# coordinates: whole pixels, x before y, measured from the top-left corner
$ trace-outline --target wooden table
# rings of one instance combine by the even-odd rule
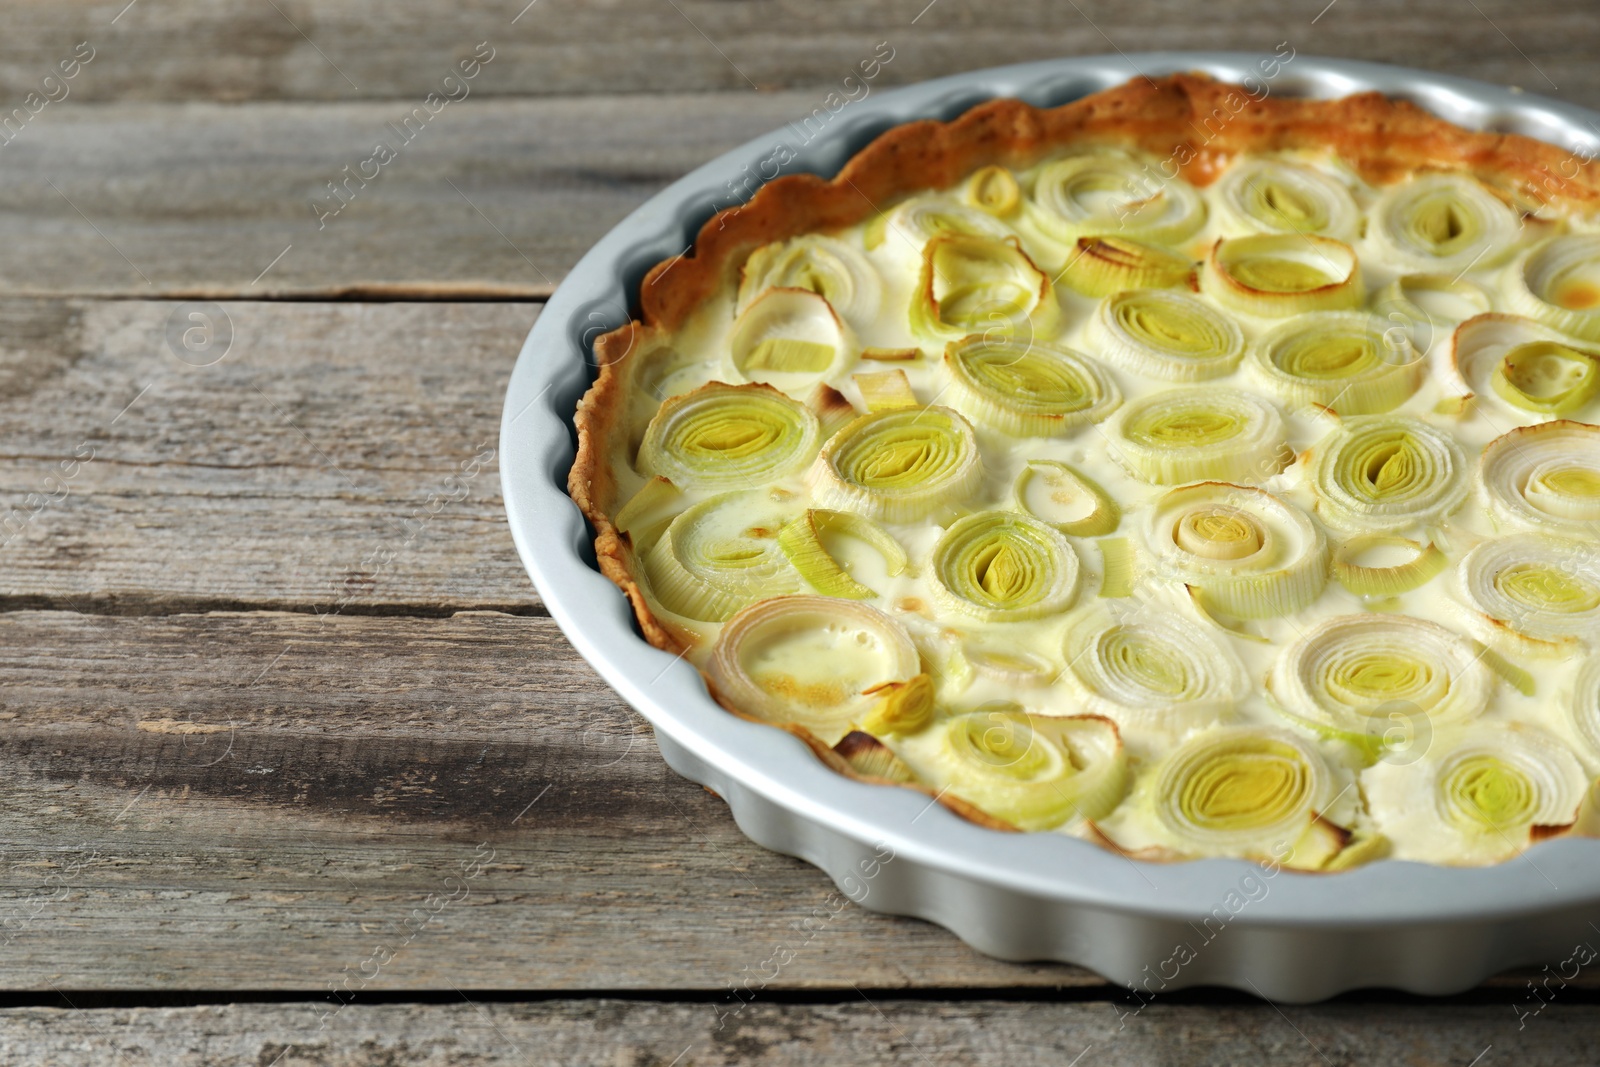
[[[13,111],[0,146],[0,498],[0,766],[0,936],[5,950],[0,1062],[137,1064],[916,1063],[1592,1064],[1600,1025],[1594,972],[1530,993],[1531,972],[1500,977],[1469,996],[1436,1002],[1371,993],[1316,1007],[1277,1007],[1227,993],[1179,993],[1143,1008],[1084,969],[994,962],[935,927],[845,907],[814,933],[799,924],[835,892],[819,871],[748,844],[718,799],[666,770],[645,727],[566,645],[519,566],[506,531],[494,459],[501,394],[522,338],[574,259],[634,205],[705,158],[813,109],[881,41],[894,49],[874,88],[1000,63],[1121,48],[1279,48],[1417,64],[1600,106],[1600,15],[1556,0],[1324,0],[910,2],[643,0],[332,0],[13,0],[0,47],[0,104]],[[783,946],[794,956],[748,1006],[731,998]],[[360,175],[378,140],[400,144],[393,159]],[[476,56],[471,81],[445,78]]]

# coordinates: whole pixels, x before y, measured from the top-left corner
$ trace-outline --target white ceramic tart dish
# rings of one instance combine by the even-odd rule
[[[649,720],[670,766],[721,794],[752,839],[817,864],[864,907],[931,919],[995,956],[1080,963],[1146,993],[1207,983],[1301,1001],[1364,985],[1451,992],[1509,965],[1563,956],[1600,911],[1600,857],[1590,785],[1600,761],[1600,669],[1583,666],[1600,618],[1593,520],[1600,516],[1600,431],[1586,424],[1600,380],[1600,272],[1589,112],[1467,82],[1310,57],[1153,55],[1038,64],[962,76],[860,101],[798,147],[792,130],[759,140],[693,173],[638,210],[580,262],[541,315],[511,379],[502,429],[503,479],[514,538],[547,606],[579,651]],[[594,350],[605,364],[585,407],[574,495],[595,521],[600,544],[562,488],[574,459],[571,411],[595,376]],[[784,181],[745,204],[751,171],[836,175]]]

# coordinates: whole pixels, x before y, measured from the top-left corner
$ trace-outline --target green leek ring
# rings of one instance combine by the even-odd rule
[[[1221,483],[1199,483],[1172,490],[1157,500],[1146,518],[1145,542],[1158,574],[1201,592],[1208,608],[1239,619],[1271,618],[1298,612],[1313,603],[1325,588],[1328,572],[1328,552],[1324,534],[1303,510],[1260,489]]]
[[[722,627],[705,668],[720,702],[742,715],[775,724],[803,726],[826,744],[833,745],[876,708],[886,684],[909,682],[921,673],[918,653],[905,629],[895,619],[864,603],[819,596],[799,595],[765,599],[738,612]]]
[[[1376,415],[1351,418],[1314,447],[1307,479],[1317,500],[1318,514],[1333,527],[1350,532],[1391,533],[1415,527],[1427,528],[1444,520],[1464,503],[1469,489],[1465,453],[1449,434],[1408,416]]]
[[[1360,312],[1322,312],[1303,315],[1268,331],[1252,349],[1252,366],[1258,377],[1290,411],[1314,404],[1343,416],[1381,414],[1398,407],[1418,389],[1427,368],[1405,332],[1387,330],[1383,321]]]
[[[807,477],[818,504],[836,510],[854,511],[873,519],[894,523],[917,521],[965,501],[982,481],[983,471],[973,428],[961,415],[947,407],[932,407],[917,409],[899,409],[861,416],[839,430],[820,451]]]
[[[1057,613],[1069,606],[1077,593],[1079,562],[1076,553],[1063,535],[1037,519],[1011,512],[979,512],[954,521],[933,548],[929,573],[936,595],[948,608],[989,622],[1020,621]]]
[[[1305,234],[1259,234],[1216,241],[1200,275],[1201,290],[1227,309],[1260,317],[1281,318],[1316,311],[1344,310],[1359,307],[1365,298],[1360,261],[1349,245],[1334,239]]]
[[[1361,221],[1361,212],[1347,188],[1336,179],[1312,167],[1274,159],[1244,159],[1228,168],[1216,184],[1216,196],[1227,226],[1242,232],[1310,233],[1348,240],[1355,236]]]
[[[1150,484],[1173,485],[1210,479],[1234,482],[1260,482],[1280,472],[1294,458],[1285,441],[1285,426],[1276,406],[1246,391],[1216,386],[1202,386],[1154,393],[1124,405],[1112,422],[1110,453],[1131,473]]]
[[[1027,202],[1028,217],[1042,232],[1068,246],[1083,236],[1112,234],[1163,245],[1175,245],[1191,237],[1206,222],[1207,206],[1197,191],[1182,179],[1165,177],[1132,155],[1104,150],[1093,154],[1072,156],[1043,165],[1035,176],[1032,200]]]
[[[1492,441],[1484,450],[1479,464],[1479,481],[1493,517],[1505,525],[1571,535],[1592,535],[1600,521],[1600,427],[1559,419],[1512,430]]]
[[[666,477],[679,487],[711,490],[742,488],[787,477],[803,467],[816,452],[821,428],[814,412],[767,385],[755,384],[732,386],[713,381],[692,392],[667,399],[656,412],[645,433],[638,456],[641,473]]]
[[[788,517],[786,509],[773,503],[767,494],[757,490],[711,497],[680,512],[645,555],[645,571],[651,592],[669,611],[694,621],[723,622],[752,601],[799,590],[799,578],[779,545],[776,535]]]
[[[976,422],[1014,436],[1057,437],[1106,418],[1121,402],[1120,391],[1095,361],[1073,350],[1036,341],[974,335],[948,344],[943,361],[951,376],[951,404]]]
[[[1116,726],[1098,717],[1053,718],[1029,715],[1013,704],[998,703],[945,719],[930,730],[896,741],[897,752],[923,781],[1025,831],[1045,830],[1103,816],[1119,804],[1127,788],[1127,762]]]
[[[1163,381],[1189,383],[1228,375],[1237,367],[1245,349],[1244,335],[1237,323],[1195,296],[1179,290],[1130,290],[1109,297],[1099,305],[1089,327],[1090,343],[1103,358],[1121,369]]]
[[[1369,213],[1368,234],[1385,260],[1398,263],[1404,271],[1459,275],[1474,267],[1493,267],[1513,245],[1522,224],[1516,212],[1468,174],[1424,174],[1386,190]]]

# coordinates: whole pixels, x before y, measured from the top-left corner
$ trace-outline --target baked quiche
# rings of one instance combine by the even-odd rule
[[[709,221],[688,253],[657,265],[641,284],[639,319],[597,341],[598,377],[579,407],[570,493],[593,524],[598,565],[629,596],[646,640],[693,661],[728,712],[793,732],[840,774],[925,794],[995,830],[1066,833],[1150,861],[1226,856],[1332,872],[1384,857],[1463,866],[1504,861],[1547,836],[1594,832],[1600,733],[1600,185],[1587,159],[1526,137],[1465,130],[1375,93],[1328,101],[1257,96],[1197,75],[1138,80],[1049,111],[998,99],[949,122],[912,122],[881,135],[832,178],[783,176]]]

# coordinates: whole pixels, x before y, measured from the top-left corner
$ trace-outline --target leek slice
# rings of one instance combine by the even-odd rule
[[[855,361],[857,346],[852,333],[842,322],[826,299],[807,289],[777,288],[766,290],[744,309],[735,324],[729,340],[733,366],[744,380],[767,383],[790,393],[799,392],[821,382],[837,382]]]
[[[1132,596],[1138,576],[1135,556],[1130,542],[1126,537],[1103,538],[1097,542],[1102,558],[1102,580],[1098,595],[1102,598],[1117,599]]]
[[[778,543],[778,532],[788,517],[788,509],[772,501],[770,494],[758,490],[717,496],[694,505],[679,514],[645,555],[645,571],[652,594],[670,611],[695,621],[722,622],[751,601],[795,591],[800,587],[799,578]]]
[[[1491,515],[1502,524],[1574,535],[1593,534],[1600,519],[1600,427],[1561,419],[1511,430],[1491,442],[1483,452],[1479,469],[1480,484],[1490,505]]]
[[[1008,169],[992,165],[982,168],[974,173],[965,185],[965,197],[969,204],[997,217],[1006,217],[1016,211],[1021,202],[1021,191],[1016,179]]]
[[[1335,550],[1333,558],[1334,575],[1347,590],[1362,598],[1388,598],[1420,588],[1443,571],[1447,564],[1447,556],[1434,544],[1386,535],[1359,535],[1340,544]],[[1370,561],[1373,556],[1384,556],[1384,562]]]
[[[1498,678],[1525,696],[1534,696],[1537,692],[1537,684],[1532,674],[1499,654],[1493,649],[1475,640],[1470,643],[1475,651]]]
[[[895,368],[889,371],[853,375],[852,379],[861,395],[868,412],[875,412],[915,407],[919,406],[910,385],[909,380],[902,369]]]
[[[1418,351],[1427,352],[1437,337],[1449,335],[1450,331],[1463,322],[1491,311],[1492,303],[1488,293],[1480,286],[1461,277],[1443,274],[1408,274],[1395,279],[1375,294],[1372,305],[1375,313],[1392,327],[1403,328]]]
[[[1459,274],[1475,266],[1492,266],[1513,246],[1522,224],[1516,212],[1482,184],[1465,174],[1427,174],[1387,189],[1369,214],[1368,236],[1384,258],[1407,271]]]
[[[1529,251],[1511,271],[1508,294],[1514,309],[1555,329],[1587,341],[1600,341],[1600,234],[1567,234],[1548,238]]]
[[[905,682],[884,682],[865,691],[866,695],[877,697],[877,703],[862,722],[862,730],[880,736],[916,733],[927,727],[934,716],[934,687],[929,674],[920,673]]]
[[[881,703],[884,684],[909,682],[920,673],[918,654],[903,626],[881,611],[862,603],[817,596],[801,595],[761,600],[729,619],[718,636],[706,668],[718,701],[740,714],[774,724],[803,726],[828,745],[834,745]]]
[[[1106,719],[1091,717],[1052,718],[1030,715],[1014,705],[998,704],[946,719],[933,729],[898,742],[897,752],[921,780],[1025,831],[1045,830],[1104,815],[1115,807],[1127,789],[1127,762],[1116,727]]]
[[[1112,422],[1110,452],[1133,475],[1149,483],[1171,485],[1210,479],[1238,482],[1259,482],[1280,472],[1294,459],[1286,443],[1284,423],[1277,409],[1268,401],[1241,390],[1211,385],[1153,393],[1123,406]]]
[[[979,334],[949,343],[943,360],[951,375],[951,404],[974,421],[1013,436],[1058,436],[1103,419],[1121,403],[1120,391],[1095,361],[1071,349],[1005,336],[994,337]]]
[[[893,242],[891,247],[919,255],[930,241],[943,235],[951,234],[1002,240],[1015,236],[1011,228],[988,212],[961,203],[941,194],[911,197],[892,208],[885,217],[886,231],[883,239]]]
[[[947,232],[930,240],[924,247],[922,265],[910,310],[910,322],[913,333],[952,340],[983,331],[1003,331],[1050,337],[1057,329],[1060,311],[1049,277],[1025,254],[1016,238],[999,239]]]
[[[1471,832],[1495,831],[1502,833],[1509,829],[1532,824],[1536,811],[1538,790],[1532,778],[1522,768],[1495,752],[1480,751],[1456,755],[1439,773],[1439,799],[1449,820]]]
[[[1413,417],[1377,415],[1351,418],[1313,447],[1307,479],[1317,500],[1317,513],[1330,525],[1349,532],[1394,533],[1410,528],[1434,526],[1459,508],[1468,494],[1465,453],[1451,436]]]
[[[1173,382],[1194,382],[1228,375],[1238,364],[1244,352],[1244,336],[1239,326],[1207,303],[1186,292],[1167,290],[1134,290],[1113,295],[1100,304],[1089,324],[1090,343],[1106,360],[1123,369],[1146,377]]]
[[[1590,545],[1537,533],[1523,533],[1484,542],[1471,549],[1458,568],[1462,587],[1478,619],[1487,626],[1487,639],[1512,638],[1518,651],[1535,655],[1567,652],[1576,642],[1600,639],[1600,556]]]
[[[973,514],[954,521],[934,546],[929,570],[934,592],[948,608],[988,622],[1019,621],[1057,613],[1069,606],[1077,592],[1079,562],[1075,551],[1063,535],[1039,520],[1011,512],[988,511]]]
[[[1057,280],[1084,296],[1102,298],[1125,290],[1158,289],[1191,286],[1195,276],[1194,265],[1188,258],[1163,248],[1125,238],[1110,236],[1081,237]]]
[[[846,512],[811,509],[788,523],[778,533],[779,546],[799,574],[814,589],[823,595],[859,600],[873,598],[879,594],[850,575],[829,550],[826,543],[827,535],[852,537],[869,545],[883,557],[888,575],[895,576],[904,572],[908,561],[903,547],[889,532],[864,517]]]
[[[675,515],[683,499],[682,494],[668,478],[657,476],[649,479],[618,511],[613,521],[614,526],[619,533],[642,533]],[[635,538],[635,545],[639,543],[640,538]]]
[[[1262,317],[1279,318],[1315,311],[1343,310],[1359,307],[1365,298],[1359,259],[1348,244],[1328,238],[1302,234],[1260,234],[1220,240],[1214,245],[1201,273],[1201,291],[1231,310]]]
[[[1327,872],[1350,870],[1370,862],[1389,857],[1392,851],[1392,843],[1386,836],[1369,831],[1355,833],[1340,852],[1321,865],[1320,870]]]
[[[1273,644],[1272,639],[1264,634],[1261,627],[1225,613],[1209,601],[1197,587],[1185,586],[1184,590],[1191,606],[1202,619],[1233,637],[1264,646]]]
[[[1026,205],[1027,216],[1043,233],[1068,246],[1083,236],[1113,234],[1162,245],[1176,245],[1194,235],[1206,221],[1206,203],[1187,181],[1160,178],[1141,160],[1123,152],[1103,151],[1056,160],[1041,167],[1034,181],[1033,198]]]
[[[844,736],[833,748],[834,753],[841,758],[858,777],[865,779],[903,785],[916,783],[915,774],[891,750],[875,737],[863,731],[852,731]]]
[[[1487,708],[1495,683],[1494,675],[1466,640],[1437,623],[1404,615],[1369,613],[1330,617],[1295,641],[1276,661],[1267,685],[1281,712],[1294,721],[1377,754],[1393,743],[1388,726],[1396,714],[1411,720],[1407,751],[1423,750],[1435,730],[1476,719]]]
[[[1580,666],[1575,679],[1568,709],[1574,731],[1587,748],[1587,754],[1591,761],[1600,762],[1600,655],[1590,655]]]
[[[1014,498],[1019,509],[1070,536],[1097,537],[1114,532],[1120,523],[1122,510],[1101,486],[1068,464],[1049,460],[1029,460],[1015,483]]]
[[[1466,321],[1455,330],[1452,341],[1452,366],[1468,393],[1489,398],[1496,410],[1524,424],[1578,412],[1590,404],[1600,390],[1600,368],[1595,361],[1600,354],[1574,342],[1571,338],[1530,319],[1502,314],[1485,314]]]
[[[767,385],[753,384],[735,386],[712,381],[689,393],[667,399],[650,421],[639,450],[638,463],[641,473],[666,477],[679,487],[711,490],[747,487],[784,478],[803,467],[817,450],[821,427],[814,412]]]
[[[1271,159],[1243,159],[1227,169],[1216,184],[1216,195],[1225,232],[1309,233],[1349,240],[1356,235],[1361,223],[1361,212],[1347,188],[1336,179],[1312,167]]]
[[[1215,728],[1191,738],[1167,757],[1156,772],[1151,799],[1156,815],[1177,848],[1190,854],[1268,856],[1281,860],[1286,849],[1292,849],[1294,866],[1314,867],[1327,858],[1301,845],[1324,807],[1334,799],[1333,772],[1313,745],[1285,730],[1238,726]]]
[[[867,361],[900,362],[916,361],[922,357],[921,349],[913,347],[897,348],[867,347],[862,350],[859,359]]]
[[[1036,688],[1049,685],[1058,677],[1059,671],[1051,662],[1040,656],[1015,648],[997,648],[977,643],[969,642],[963,645],[962,654],[969,665],[976,673],[1008,687],[1017,688]]]
[[[1491,381],[1495,393],[1513,406],[1541,415],[1554,416],[1568,414],[1588,404],[1600,388],[1600,371],[1593,357],[1559,342],[1547,341],[1521,345],[1507,353],[1495,368]]]
[[[833,237],[811,234],[768,244],[753,252],[742,267],[735,312],[741,314],[762,294],[772,288],[803,289],[819,295],[847,322],[857,331],[869,330],[877,319],[883,300],[883,281],[875,267],[861,252]]]
[[[1420,385],[1427,367],[1404,331],[1387,331],[1382,320],[1361,312],[1323,312],[1302,315],[1267,332],[1252,349],[1252,366],[1260,379],[1291,411],[1314,403],[1341,416],[1379,414],[1393,410],[1411,396]]]
[[[1207,724],[1232,713],[1234,704],[1245,695],[1247,684],[1245,669],[1228,647],[1199,624],[1175,612],[1146,610],[1121,615],[1098,610],[1087,613],[1067,633],[1064,649],[1068,677],[1090,711],[1110,717],[1123,728],[1174,731]]]
[[[1145,523],[1144,540],[1158,573],[1199,591],[1208,607],[1239,619],[1263,619],[1294,613],[1314,602],[1327,584],[1328,550],[1322,532],[1305,512],[1263,490],[1211,481],[1174,489],[1156,501]]]
[[[1576,818],[1568,833],[1573,836],[1590,837],[1600,837],[1600,778],[1590,783],[1580,804]]]
[[[856,512],[884,522],[915,522],[965,501],[982,482],[983,471],[973,428],[961,415],[943,406],[869,414],[856,419],[837,432],[820,451],[807,476],[816,501],[825,507]]]
[[[1377,826],[1397,844],[1395,858],[1450,864],[1494,863],[1515,856],[1532,843],[1536,829],[1546,831],[1568,827],[1575,821],[1590,784],[1579,761],[1564,745],[1538,728],[1519,723],[1500,725],[1482,724],[1437,740],[1420,767],[1379,763],[1362,773],[1362,789]]]

